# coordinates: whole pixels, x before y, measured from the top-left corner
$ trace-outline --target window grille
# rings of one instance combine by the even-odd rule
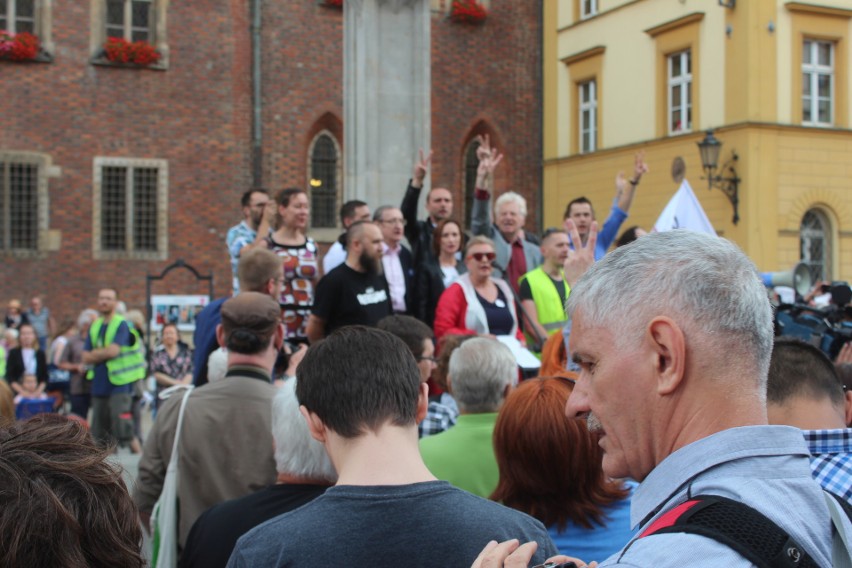
[[[830,238],[830,227],[827,217],[818,210],[812,209],[805,214],[802,220],[800,228],[800,243],[801,259],[810,269],[813,282],[831,279],[830,263],[829,263],[831,247]]]
[[[153,3],[149,0],[106,0],[106,13],[105,24],[107,37],[114,37],[123,38],[129,41],[144,41],[152,43]]]
[[[834,54],[834,43],[825,41],[805,40],[803,48],[802,67],[802,100],[803,124],[829,126],[833,123]]]
[[[35,18],[35,4],[36,0],[0,0],[0,30],[5,30],[14,33],[36,33]]]
[[[0,248],[7,250],[38,250],[38,168],[37,164],[20,163],[0,161],[0,221]]]
[[[688,132],[692,131],[692,98],[691,51],[687,50],[668,56],[668,122],[669,134],[675,134]]]
[[[323,133],[316,138],[311,153],[311,226],[317,228],[333,228],[337,226],[338,176],[338,151],[335,143],[330,135]]]
[[[159,169],[154,167],[103,166],[101,174],[101,248],[105,251],[125,251],[158,252],[158,218]]]

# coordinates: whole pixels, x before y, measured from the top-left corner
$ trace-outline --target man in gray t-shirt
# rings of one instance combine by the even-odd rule
[[[323,443],[340,476],[337,484],[311,503],[262,524],[240,538],[227,566],[233,567],[262,566],[311,567],[328,564],[332,557],[347,566],[469,566],[489,541],[519,537],[537,542],[536,565],[557,552],[543,524],[531,517],[437,481],[424,464],[419,454],[417,424],[425,415],[428,404],[428,387],[420,382],[417,362],[402,340],[382,330],[360,326],[343,327],[309,349],[298,368],[296,393],[312,436]]]
[[[44,307],[40,296],[35,296],[31,299],[30,306],[26,313],[28,321],[33,327],[38,338],[40,349],[46,350],[48,337],[54,332],[54,322],[50,315],[48,308]]]

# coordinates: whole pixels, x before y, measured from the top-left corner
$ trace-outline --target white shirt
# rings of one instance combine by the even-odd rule
[[[406,307],[405,298],[406,288],[405,275],[401,263],[399,255],[401,247],[398,243],[393,249],[383,242],[382,245],[383,251],[382,262],[386,279],[389,287],[391,298],[392,307],[395,312],[407,312]]]
[[[327,274],[332,270],[344,262],[346,259],[347,254],[343,246],[339,241],[335,241],[327,251],[323,258],[323,274]]]

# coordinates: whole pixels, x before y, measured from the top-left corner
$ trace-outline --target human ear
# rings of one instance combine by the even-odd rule
[[[656,378],[656,389],[658,394],[663,395],[673,394],[682,382],[686,366],[685,355],[686,351],[684,334],[676,322],[666,316],[657,316],[647,326],[646,341],[652,351],[654,370]]]
[[[326,427],[322,421],[316,414],[309,411],[304,405],[300,405],[299,409],[307,424],[311,436],[320,443],[325,444],[327,437]]]

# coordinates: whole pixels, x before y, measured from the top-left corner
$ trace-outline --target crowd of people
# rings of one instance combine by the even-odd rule
[[[210,302],[198,315],[191,349],[175,325],[165,325],[146,365],[144,322],[121,310],[115,288],[100,290],[96,310],[84,310],[73,325],[54,326],[40,300],[31,307],[45,319],[46,342],[19,302],[10,302],[6,327],[14,329],[0,394],[0,476],[17,484],[15,495],[0,490],[0,527],[21,537],[0,542],[0,558],[15,565],[63,565],[142,566],[140,523],[145,531],[174,474],[179,512],[174,534],[156,537],[175,540],[181,566],[307,566],[336,560],[350,566],[439,566],[510,567],[572,562],[579,566],[753,566],[780,555],[800,566],[836,566],[849,557],[852,509],[852,398],[846,387],[852,366],[836,366],[818,348],[774,335],[771,303],[753,265],[735,245],[721,238],[682,230],[646,235],[632,226],[610,251],[647,167],[637,154],[631,178],[619,173],[610,214],[599,230],[591,202],[580,197],[567,204],[563,225],[537,236],[525,229],[526,201],[514,191],[495,195],[491,180],[503,156],[482,137],[471,228],[454,221],[452,192],[436,186],[426,194],[427,219],[415,218],[432,154],[421,154],[400,206],[347,202],[339,211],[345,231],[324,256],[308,234],[309,199],[301,188],[244,193],[242,222],[227,233],[234,274],[233,294]],[[132,498],[106,457],[115,442],[139,451],[138,405],[143,378],[156,382],[157,414],[144,442]],[[29,502],[50,501],[39,514],[59,540],[42,551],[26,544],[34,517]],[[15,401],[46,398],[77,421],[50,414],[14,423]],[[541,375],[532,379],[520,372],[513,341],[541,355]],[[31,454],[55,456],[57,475]],[[66,491],[70,478],[82,489]],[[92,499],[102,489],[110,499]]]

